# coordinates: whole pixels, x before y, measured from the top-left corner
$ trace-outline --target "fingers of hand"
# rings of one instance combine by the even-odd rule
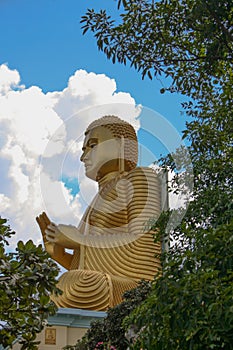
[[[47,225],[49,225],[51,222],[48,217],[46,213],[44,212],[40,215],[42,216],[44,221],[46,224]]]
[[[46,238],[47,240],[51,242],[55,242],[56,240],[56,236],[55,232],[47,229],[45,230]]]
[[[47,224],[46,224],[42,215],[38,215],[40,216],[36,217],[36,220],[42,232],[44,231],[47,226]]]
[[[42,230],[44,230],[50,223],[51,225],[51,222],[48,217],[46,213],[44,211],[43,213],[36,217],[36,220],[41,229]]]
[[[56,229],[56,225],[52,224],[54,223],[49,223],[51,224],[47,225],[47,229],[51,231],[55,231]]]
[[[52,223],[48,225],[45,231],[46,237],[47,240],[51,242],[56,242],[58,238],[58,233],[57,226],[53,223]]]

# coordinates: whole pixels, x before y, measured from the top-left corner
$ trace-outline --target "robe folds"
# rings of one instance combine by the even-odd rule
[[[149,221],[158,217],[161,211],[160,181],[158,175],[150,168],[138,167],[128,172],[115,176],[101,185],[99,191],[86,211],[78,228],[78,235],[75,230],[72,237],[81,244],[79,248],[74,250],[70,270],[64,273],[60,278],[58,286],[63,292],[63,295],[51,297],[59,307],[65,307],[104,311],[122,301],[122,295],[125,291],[136,287],[140,280],[152,280],[160,268],[160,261],[159,256],[161,249],[161,243],[154,243],[154,233],[149,226]],[[58,227],[65,234],[70,227]]]

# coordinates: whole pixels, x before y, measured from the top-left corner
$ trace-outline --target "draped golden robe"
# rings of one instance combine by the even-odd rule
[[[157,175],[149,168],[142,168],[138,167],[127,173],[117,175],[110,179],[104,179],[96,196],[84,215],[78,228],[79,233],[76,240],[80,242],[80,248],[74,251],[70,269],[61,276],[57,287],[64,291],[62,295],[52,298],[59,307],[67,307],[94,310],[104,310],[121,302],[123,293],[127,290],[134,288],[141,279],[152,280],[160,267],[160,259],[154,255],[160,253],[161,245],[154,243],[153,232],[146,228],[149,219],[158,217],[160,213],[160,182]],[[59,229],[66,234],[67,227],[59,225]]]

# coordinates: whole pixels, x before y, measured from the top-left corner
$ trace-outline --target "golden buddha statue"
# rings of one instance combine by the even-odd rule
[[[78,227],[67,225],[54,225],[44,212],[36,218],[43,236],[46,250],[50,253],[52,258],[68,270],[59,279],[58,286],[64,293],[59,296],[52,296],[52,300],[60,307],[76,308],[103,311],[121,302],[123,293],[127,290],[134,288],[141,279],[152,280],[160,267],[160,260],[154,256],[161,251],[160,244],[154,244],[153,232],[145,228],[148,220],[160,214],[160,185],[158,177],[151,168],[136,167],[138,154],[138,146],[136,134],[134,128],[128,123],[115,116],[105,116],[90,124],[86,130],[81,159],[85,166],[86,175],[99,183],[99,191],[86,211]],[[72,249],[74,254],[67,253],[65,248]]]

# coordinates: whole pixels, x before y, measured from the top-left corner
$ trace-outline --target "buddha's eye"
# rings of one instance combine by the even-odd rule
[[[88,146],[91,148],[93,148],[98,144],[96,143],[92,143]]]
[[[95,138],[91,139],[89,139],[88,144],[87,144],[89,148],[93,149],[98,143],[98,140]]]

